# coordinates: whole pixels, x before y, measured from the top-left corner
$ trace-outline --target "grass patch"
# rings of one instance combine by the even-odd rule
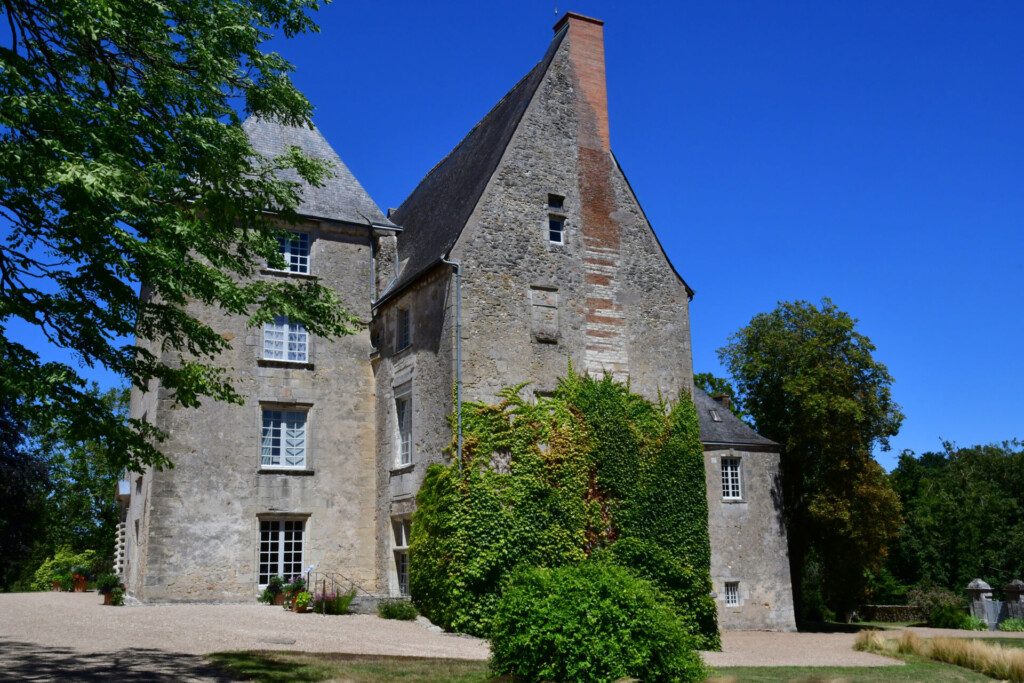
[[[961,639],[944,637],[922,638],[910,631],[905,631],[896,639],[885,638],[879,631],[864,631],[856,638],[855,649],[887,655],[913,655],[966,668],[990,677],[1015,683],[1024,683],[1024,651],[1013,647],[1003,648],[993,639]]]
[[[491,680],[486,662],[460,660],[317,653],[270,651],[239,651],[216,653],[208,656],[209,661],[237,680],[257,681],[263,683],[303,683],[319,681],[338,680],[354,683],[381,683],[398,680],[407,683],[439,683],[450,681],[457,683],[478,683]]]
[[[899,657],[906,663],[902,666],[865,667],[717,667],[709,680],[718,683],[775,683],[781,681],[793,683],[835,683],[839,682],[880,683],[895,681],[942,683],[990,681],[986,676],[963,668],[931,661],[921,657],[911,655]]]

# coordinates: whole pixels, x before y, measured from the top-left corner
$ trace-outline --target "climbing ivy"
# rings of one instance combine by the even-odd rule
[[[418,496],[410,543],[410,581],[413,598],[422,613],[447,629],[487,636],[503,582],[517,566],[555,567],[579,563],[596,551],[654,583],[680,612],[701,647],[718,647],[718,634],[709,573],[710,555],[703,460],[695,409],[686,394],[672,405],[650,402],[608,376],[598,380],[570,370],[553,395],[530,402],[521,396],[524,385],[506,388],[496,404],[468,403],[463,406],[463,456],[461,466],[453,456],[449,465],[431,465]]]

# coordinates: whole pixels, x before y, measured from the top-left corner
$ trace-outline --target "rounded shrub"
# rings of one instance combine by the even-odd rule
[[[610,562],[587,561],[577,565],[553,569],[525,568],[514,572],[502,591],[492,623],[491,642],[492,653],[491,668],[496,675],[510,675],[521,681],[612,681],[624,678],[638,678],[645,681],[703,681],[706,671],[685,625],[649,582]]]
[[[1009,632],[1024,632],[1024,618],[1009,618],[1001,622],[998,627],[1000,631]]]
[[[971,617],[963,611],[963,609],[955,605],[945,605],[934,608],[929,614],[927,621],[928,626],[936,628],[959,629],[976,630],[970,621]]]
[[[381,618],[390,619],[412,621],[418,616],[418,612],[415,606],[411,602],[404,600],[393,599],[381,601],[378,605],[378,614]]]

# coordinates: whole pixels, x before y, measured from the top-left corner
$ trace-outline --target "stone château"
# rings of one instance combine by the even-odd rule
[[[296,575],[310,566],[341,573],[376,596],[407,592],[407,544],[415,497],[428,464],[445,459],[457,384],[463,400],[494,401],[503,387],[529,381],[528,391],[547,393],[569,366],[630,381],[632,390],[653,399],[689,393],[696,402],[704,445],[714,588],[723,629],[794,629],[794,619],[785,534],[780,515],[779,449],[693,385],[689,312],[693,292],[667,257],[610,146],[602,22],[570,12],[556,24],[554,38],[543,57],[418,185],[398,209],[384,214],[318,131],[251,119],[243,125],[258,152],[272,157],[295,145],[334,164],[334,175],[322,188],[305,187],[293,238],[282,244],[288,270],[262,270],[260,278],[313,278],[336,291],[345,307],[366,321],[365,331],[334,340],[316,338],[285,317],[254,331],[239,317],[196,304],[189,309],[233,344],[219,360],[246,401],[244,405],[208,402],[199,409],[174,408],[159,385],[132,395],[132,413],[168,432],[164,450],[175,468],[130,474],[120,490],[125,516],[118,562],[130,594],[143,601],[250,601],[272,575]]]

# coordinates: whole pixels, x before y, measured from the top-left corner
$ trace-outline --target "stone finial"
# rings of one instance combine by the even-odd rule
[[[988,600],[992,600],[992,589],[990,585],[980,578],[976,578],[968,584],[967,589],[971,601]]]
[[[1004,586],[1004,594],[1007,602],[1024,602],[1024,582],[1019,579],[1015,579]]]

